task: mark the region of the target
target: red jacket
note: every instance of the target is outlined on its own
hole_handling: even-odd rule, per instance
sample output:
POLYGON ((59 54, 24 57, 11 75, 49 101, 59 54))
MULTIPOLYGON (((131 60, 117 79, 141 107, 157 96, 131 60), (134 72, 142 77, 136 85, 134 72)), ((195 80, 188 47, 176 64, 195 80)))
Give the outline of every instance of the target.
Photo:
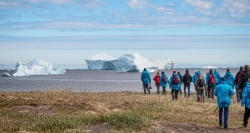
POLYGON ((154 83, 160 83, 160 75, 156 75, 153 80, 156 82, 154 83))

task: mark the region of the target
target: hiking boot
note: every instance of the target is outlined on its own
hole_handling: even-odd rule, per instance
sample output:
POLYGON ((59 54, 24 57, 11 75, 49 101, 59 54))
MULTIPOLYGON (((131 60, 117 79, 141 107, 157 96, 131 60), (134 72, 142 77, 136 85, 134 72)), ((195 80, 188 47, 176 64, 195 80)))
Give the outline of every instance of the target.
POLYGON ((247 128, 247 124, 246 126, 243 122, 242 126, 245 128, 247 128))

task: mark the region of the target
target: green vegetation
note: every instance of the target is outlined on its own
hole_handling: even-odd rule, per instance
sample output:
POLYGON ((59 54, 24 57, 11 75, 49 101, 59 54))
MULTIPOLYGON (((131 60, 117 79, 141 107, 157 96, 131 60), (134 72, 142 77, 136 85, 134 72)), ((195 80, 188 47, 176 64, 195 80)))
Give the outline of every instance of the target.
MULTIPOLYGON (((20 131, 33 132, 65 132, 76 133, 87 132, 87 130, 91 130, 91 126, 103 126, 108 129, 107 132, 114 132, 119 131, 123 132, 140 131, 144 131, 153 126, 155 120, 159 120, 178 123, 188 123, 212 126, 218 125, 218 112, 214 113, 216 106, 216 101, 211 99, 206 99, 205 103, 196 102, 196 96, 192 94, 190 98, 186 98, 180 95, 178 101, 172 101, 170 94, 164 95, 159 95, 155 94, 147 95, 137 92, 100 92, 96 93, 82 92, 75 93, 75 92, 68 91, 46 90, 48 91, 36 92, 0 92, 0 132, 16 132, 20 131)), ((242 120, 244 111, 244 107, 241 107, 239 103, 236 103, 236 98, 233 98, 229 111, 229 123, 230 127, 237 127, 242 124, 242 120)), ((103 128, 97 129, 97 133, 103 131, 103 128)))

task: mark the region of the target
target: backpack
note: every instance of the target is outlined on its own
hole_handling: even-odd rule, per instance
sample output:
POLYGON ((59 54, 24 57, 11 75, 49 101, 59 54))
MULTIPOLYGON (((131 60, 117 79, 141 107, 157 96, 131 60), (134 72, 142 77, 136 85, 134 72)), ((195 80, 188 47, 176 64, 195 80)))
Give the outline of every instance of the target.
POLYGON ((172 80, 172 84, 176 85, 180 83, 180 79, 176 76, 178 75, 174 75, 172 80))
POLYGON ((167 83, 168 81, 166 76, 162 76, 162 81, 163 83, 167 83))
POLYGON ((209 77, 209 84, 215 84, 215 78, 213 74, 212 73, 209 77))
POLYGON ((235 82, 236 82, 236 84, 237 86, 240 79, 241 75, 245 72, 240 71, 242 72, 240 72, 237 74, 235 82))
POLYGON ((199 87, 203 87, 204 83, 204 81, 202 77, 200 77, 202 76, 198 77, 198 85, 199 87))

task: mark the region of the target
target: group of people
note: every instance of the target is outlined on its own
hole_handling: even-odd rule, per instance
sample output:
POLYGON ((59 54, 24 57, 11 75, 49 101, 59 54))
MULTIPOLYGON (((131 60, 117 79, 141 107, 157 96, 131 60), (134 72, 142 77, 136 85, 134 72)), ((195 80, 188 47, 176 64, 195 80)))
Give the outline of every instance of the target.
MULTIPOLYGON (((190 87, 193 82, 197 96, 197 101, 205 102, 205 94, 209 98, 214 99, 215 95, 217 98, 217 103, 219 110, 219 124, 220 126, 224 125, 224 129, 228 127, 228 108, 231 104, 231 96, 234 95, 234 88, 236 89, 237 97, 237 101, 240 102, 242 106, 245 106, 245 110, 242 127, 247 127, 248 123, 248 120, 250 116, 250 72, 249 65, 245 65, 243 69, 241 66, 239 71, 234 77, 228 68, 224 76, 220 76, 219 71, 210 69, 208 73, 207 71, 205 78, 202 74, 198 69, 192 77, 189 73, 188 68, 183 76, 178 72, 174 70, 169 80, 167 76, 163 71, 160 76, 158 71, 153 79, 157 88, 157 94, 160 94, 160 87, 162 87, 162 94, 166 96, 166 88, 168 83, 171 90, 172 100, 177 100, 179 91, 181 92, 181 88, 182 82, 184 85, 184 96, 189 98, 190 94, 190 87), (187 93, 185 92, 187 88, 187 93)), ((150 94, 149 84, 151 86, 151 80, 149 72, 144 68, 144 69, 141 75, 141 79, 143 83, 144 94, 150 94)))

